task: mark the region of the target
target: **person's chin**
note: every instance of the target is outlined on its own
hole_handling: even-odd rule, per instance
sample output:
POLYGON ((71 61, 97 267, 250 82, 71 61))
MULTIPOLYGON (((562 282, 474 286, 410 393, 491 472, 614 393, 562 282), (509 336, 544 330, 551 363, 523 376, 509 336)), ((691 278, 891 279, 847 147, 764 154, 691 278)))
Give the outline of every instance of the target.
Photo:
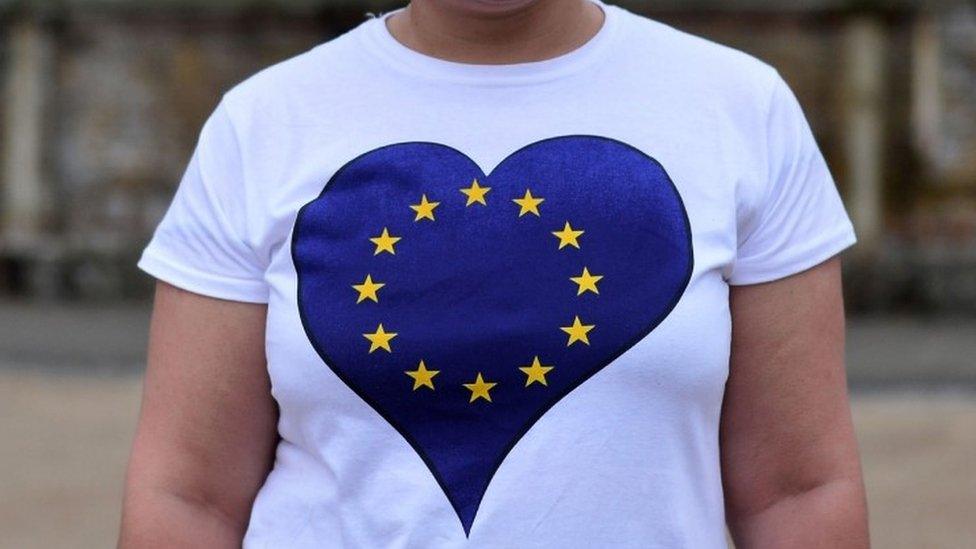
POLYGON ((473 15, 494 16, 503 16, 525 10, 538 3, 541 0, 433 0, 436 2, 452 8, 459 11, 463 11, 473 15))

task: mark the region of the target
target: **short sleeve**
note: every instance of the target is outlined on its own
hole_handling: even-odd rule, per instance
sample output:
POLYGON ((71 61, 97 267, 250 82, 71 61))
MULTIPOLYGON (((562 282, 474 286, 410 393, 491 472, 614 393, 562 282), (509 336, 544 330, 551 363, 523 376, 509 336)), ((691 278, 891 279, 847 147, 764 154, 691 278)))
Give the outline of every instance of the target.
POLYGON ((775 280, 806 270, 832 257, 856 242, 855 232, 830 172, 795 95, 781 78, 777 77, 769 105, 763 158, 765 176, 761 179, 764 186, 760 200, 739 223, 737 241, 737 255, 727 282, 733 285, 753 284, 775 280))
POLYGON ((137 263, 139 268, 158 279, 192 292, 221 299, 266 304, 269 292, 264 277, 266 267, 247 239, 247 205, 239 143, 226 108, 222 102, 205 123, 196 147, 172 201, 137 263))

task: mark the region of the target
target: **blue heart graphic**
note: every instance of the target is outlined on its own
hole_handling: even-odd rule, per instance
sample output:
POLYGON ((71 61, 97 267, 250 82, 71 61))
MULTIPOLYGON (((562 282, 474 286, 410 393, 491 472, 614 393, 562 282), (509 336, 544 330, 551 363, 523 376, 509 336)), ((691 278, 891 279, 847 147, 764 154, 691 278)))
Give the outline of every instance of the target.
POLYGON ((365 153, 340 168, 318 197, 300 209, 293 232, 292 254, 298 277, 298 307, 308 339, 326 364, 348 386, 402 434, 428 466, 469 533, 482 498, 495 471, 515 444, 556 402, 645 337, 671 312, 689 282, 693 263, 690 225, 680 195, 659 162, 623 142, 596 136, 564 136, 536 142, 511 154, 488 175, 463 153, 441 144, 418 142, 391 145, 365 153))

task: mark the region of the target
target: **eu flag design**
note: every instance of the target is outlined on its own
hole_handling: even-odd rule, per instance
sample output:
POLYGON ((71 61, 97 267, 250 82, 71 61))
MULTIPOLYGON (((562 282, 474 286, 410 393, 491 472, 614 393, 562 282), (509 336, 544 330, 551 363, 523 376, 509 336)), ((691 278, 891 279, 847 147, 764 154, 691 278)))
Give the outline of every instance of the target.
POLYGON ((338 170, 318 197, 300 209, 293 232, 292 254, 298 278, 298 307, 308 339, 330 369, 405 438, 423 459, 468 533, 493 474, 520 439, 553 405, 651 332, 673 310, 690 279, 693 259, 689 221, 677 190, 661 164, 632 146, 600 136, 564 136, 533 143, 511 154, 488 174, 462 152, 441 144, 416 142, 386 146, 361 155, 338 170))

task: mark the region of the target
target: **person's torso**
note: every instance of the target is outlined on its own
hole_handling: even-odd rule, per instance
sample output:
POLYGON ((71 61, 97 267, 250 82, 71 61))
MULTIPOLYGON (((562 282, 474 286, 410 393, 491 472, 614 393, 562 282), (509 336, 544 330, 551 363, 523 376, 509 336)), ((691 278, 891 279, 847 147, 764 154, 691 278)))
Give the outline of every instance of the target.
POLYGON ((280 408, 280 442, 274 467, 255 501, 245 547, 725 547, 717 430, 731 344, 726 275, 736 256, 738 208, 760 199, 753 139, 763 123, 759 98, 773 71, 753 60, 611 7, 606 25, 594 41, 560 59, 518 67, 467 67, 416 57, 392 44, 375 20, 284 65, 271 69, 227 96, 238 123, 252 218, 252 245, 268 258, 269 296, 266 349, 273 394, 280 408))

